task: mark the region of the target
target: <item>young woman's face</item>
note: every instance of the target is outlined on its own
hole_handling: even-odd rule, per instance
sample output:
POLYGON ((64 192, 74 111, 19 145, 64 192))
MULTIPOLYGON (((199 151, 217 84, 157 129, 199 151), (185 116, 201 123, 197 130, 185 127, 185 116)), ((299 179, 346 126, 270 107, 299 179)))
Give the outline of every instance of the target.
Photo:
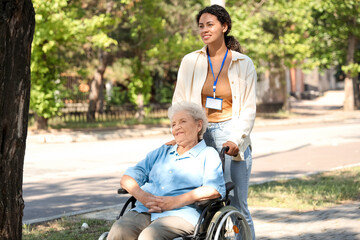
POLYGON ((227 24, 223 24, 222 26, 221 22, 217 19, 217 17, 209 13, 205 13, 203 14, 202 14, 199 20, 199 26, 198 24, 199 29, 199 33, 204 43, 208 45, 215 42, 224 40, 224 34, 227 30, 228 27, 227 24))

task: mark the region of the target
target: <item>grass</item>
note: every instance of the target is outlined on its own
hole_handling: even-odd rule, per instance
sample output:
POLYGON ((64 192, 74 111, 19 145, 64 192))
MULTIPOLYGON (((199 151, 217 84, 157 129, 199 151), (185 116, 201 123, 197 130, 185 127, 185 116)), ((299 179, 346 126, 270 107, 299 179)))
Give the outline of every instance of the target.
POLYGON ((251 206, 260 206, 271 207, 288 208, 300 211, 314 210, 335 205, 348 201, 360 200, 360 167, 356 167, 335 171, 322 173, 297 179, 274 181, 262 184, 250 186, 249 191, 248 204, 251 206))
POLYGON ((169 124, 169 120, 166 118, 146 118, 141 122, 137 121, 139 120, 133 119, 121 120, 111 121, 87 122, 65 122, 53 124, 49 124, 49 127, 53 129, 90 129, 88 128, 94 129, 115 128, 132 127, 130 126, 141 125, 148 125, 169 124))
MULTIPOLYGON (((139 125, 149 125, 147 126, 156 125, 169 125, 170 123, 167 118, 146 118, 141 122, 134 118, 134 119, 107 121, 85 122, 81 122, 71 121, 67 122, 54 120, 49 120, 49 129, 58 129, 56 130, 65 129, 79 130, 82 129, 101 129, 118 128, 122 128, 134 126, 139 125)), ((34 120, 29 121, 29 130, 34 128, 34 120)))
MULTIPOLYGON (((318 209, 331 206, 349 201, 360 201, 360 166, 346 169, 318 174, 297 179, 274 181, 257 185, 250 186, 249 191, 249 199, 248 197, 249 206, 258 206, 288 208, 300 211, 304 211, 318 209)), ((86 219, 82 219, 75 217, 68 217, 38 225, 23 226, 23 240, 47 239, 50 240, 80 240, 97 239, 104 232, 109 230, 113 221, 86 219), (81 226, 84 222, 88 223, 90 229, 81 230, 81 226)))
POLYGON ((23 225, 23 240, 67 240, 81 240, 98 239, 101 234, 109 230, 113 222, 111 221, 100 220, 92 219, 81 219, 74 217, 67 217, 57 220, 37 225, 23 225), (90 228, 82 230, 81 227, 85 221, 89 226, 90 228))
POLYGON ((296 115, 296 114, 287 111, 281 110, 280 110, 276 112, 263 112, 265 113, 257 112, 257 113, 256 117, 266 119, 287 119, 296 115))

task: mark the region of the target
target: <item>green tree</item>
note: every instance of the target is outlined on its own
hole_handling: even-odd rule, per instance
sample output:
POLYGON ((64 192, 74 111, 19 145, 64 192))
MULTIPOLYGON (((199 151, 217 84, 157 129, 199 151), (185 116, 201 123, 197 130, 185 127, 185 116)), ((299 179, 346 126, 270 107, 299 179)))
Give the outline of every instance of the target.
MULTIPOLYGON (((336 0, 314 1, 308 0, 286 1, 282 0, 248 1, 227 1, 227 6, 234 20, 233 34, 239 39, 245 51, 255 62, 258 72, 270 71, 270 78, 280 77, 281 83, 285 85, 283 68, 299 67, 303 69, 311 69, 318 67, 322 70, 339 65, 343 65, 343 69, 347 74, 345 85, 346 100, 343 109, 354 109, 354 106, 359 105, 358 87, 356 83, 356 77, 360 71, 359 63, 360 55, 358 50, 359 46, 358 40, 360 35, 359 24, 360 20, 359 7, 360 2, 356 0, 348 0, 340 1, 336 0), (276 74, 272 74, 276 69, 281 71, 276 74)), ((271 99, 279 95, 271 90, 272 95, 265 94, 266 98, 271 99)), ((270 79, 270 89, 273 88, 270 79)))
POLYGON ((151 101, 164 103, 171 102, 174 84, 178 68, 181 60, 184 55, 201 47, 202 43, 198 36, 195 18, 197 11, 201 9, 204 1, 182 0, 154 1, 145 0, 141 1, 133 1, 133 6, 124 11, 117 29, 110 34, 119 41, 119 48, 115 56, 114 65, 110 67, 110 72, 104 75, 109 78, 115 79, 127 88, 131 100, 141 111, 141 106, 145 105, 151 101), (121 72, 117 69, 122 68, 121 72))
POLYGON ((286 80, 285 77, 285 68, 300 67, 309 69, 315 66, 313 62, 306 60, 312 57, 311 40, 308 36, 307 30, 312 27, 312 20, 306 0, 289 0, 247 1, 227 1, 226 6, 232 17, 233 23, 232 33, 239 41, 242 46, 245 53, 252 58, 256 66, 258 73, 267 73, 270 81, 270 87, 263 97, 271 102, 284 102, 284 109, 288 109, 286 80), (275 86, 280 84, 280 88, 275 86))
POLYGON ((150 59, 152 76, 154 76, 154 82, 153 87, 154 99, 156 102, 167 103, 171 103, 177 73, 181 60, 185 54, 189 53, 202 47, 203 43, 198 35, 198 29, 195 18, 198 11, 204 7, 204 1, 184 0, 173 0, 169 1, 162 1, 161 6, 165 13, 163 17, 165 22, 164 29, 165 34, 147 51, 146 56, 150 59))
MULTIPOLYGON (((113 65, 117 67, 122 63, 126 62, 128 66, 123 66, 130 71, 126 85, 128 90, 127 94, 130 98, 130 101, 139 108, 139 113, 143 113, 143 105, 149 102, 152 79, 149 69, 150 65, 145 62, 145 51, 157 40, 156 36, 162 34, 159 25, 159 21, 161 25, 161 17, 155 14, 161 14, 160 10, 157 6, 159 1, 141 1, 137 0, 109 1, 104 1, 82 0, 82 2, 87 2, 89 9, 87 9, 88 14, 93 14, 97 11, 105 11, 112 14, 115 20, 114 25, 109 35, 120 43, 118 48, 114 47, 109 51, 102 49, 98 49, 98 61, 96 61, 95 72, 91 85, 89 100, 88 121, 95 121, 95 112, 101 112, 102 108, 103 92, 106 67, 113 65), (127 58, 130 62, 121 60, 127 58)), ((143 118, 143 114, 139 114, 139 118, 143 118)), ((120 71, 111 71, 115 73, 120 71)))
POLYGON ((119 24, 114 32, 112 32, 112 36, 119 41, 119 45, 120 47, 117 54, 117 58, 125 58, 130 61, 121 61, 122 63, 126 62, 129 66, 125 66, 130 70, 127 83, 128 93, 130 100, 138 109, 138 119, 142 120, 145 114, 144 107, 148 102, 149 104, 151 88, 153 81, 151 74, 151 68, 152 64, 151 59, 148 58, 146 52, 154 46, 164 35, 164 19, 163 21, 164 12, 160 5, 162 1, 158 0, 152 1, 146 0, 142 1, 123 1, 128 4, 120 17, 119 24))
POLYGON ((113 21, 108 14, 100 14, 87 18, 84 13, 74 5, 70 5, 68 1, 64 0, 33 0, 36 16, 36 26, 32 51, 32 60, 31 64, 32 78, 32 82, 30 108, 34 111, 37 121, 37 128, 47 128, 47 120, 59 113, 59 110, 63 104, 61 100, 62 86, 62 79, 61 74, 70 68, 69 64, 71 58, 77 53, 84 53, 84 43, 89 44, 94 47, 106 47, 117 43, 106 35, 107 27, 112 25, 113 21))
POLYGON ((103 112, 104 102, 104 89, 105 79, 104 77, 107 67, 112 64, 116 55, 114 52, 117 52, 117 41, 113 38, 111 38, 110 34, 116 27, 119 23, 119 16, 123 16, 123 12, 132 1, 128 0, 117 1, 107 0, 78 0, 71 4, 78 6, 76 7, 83 10, 84 16, 90 19, 94 16, 105 14, 111 19, 111 23, 104 26, 105 28, 98 29, 98 33, 102 33, 98 37, 96 44, 88 44, 86 48, 86 56, 90 57, 83 59, 83 55, 78 55, 77 57, 82 69, 86 68, 87 75, 86 77, 91 79, 90 82, 90 86, 89 103, 87 115, 87 121, 91 122, 95 120, 95 112, 103 112))
POLYGON ((137 106, 139 110, 138 113, 138 119, 142 120, 144 116, 144 105, 149 103, 151 91, 151 87, 153 83, 153 79, 150 73, 151 59, 147 56, 147 52, 161 39, 165 37, 165 33, 164 28, 165 24, 164 17, 165 13, 161 5, 162 1, 158 0, 148 1, 142 1, 134 5, 133 11, 129 17, 129 22, 132 26, 130 30, 132 44, 132 48, 134 55, 132 66, 132 75, 129 86, 130 98, 137 106))
POLYGON ((315 1, 309 1, 309 6, 311 6, 314 26, 310 31, 316 41, 313 42, 311 46, 314 50, 314 56, 321 68, 328 68, 335 65, 342 65, 343 69, 346 74, 345 85, 345 95, 344 110, 353 110, 357 107, 360 107, 360 101, 358 89, 357 77, 360 72, 360 54, 359 49, 360 27, 360 1, 356 0, 345 0, 341 1, 333 0, 319 0, 315 1))

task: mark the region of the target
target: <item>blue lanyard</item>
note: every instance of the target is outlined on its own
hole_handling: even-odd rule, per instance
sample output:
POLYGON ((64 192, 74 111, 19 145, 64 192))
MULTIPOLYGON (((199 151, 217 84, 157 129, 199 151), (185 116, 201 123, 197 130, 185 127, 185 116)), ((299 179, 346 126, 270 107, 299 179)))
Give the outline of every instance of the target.
POLYGON ((228 48, 227 50, 223 60, 221 66, 220 70, 215 80, 215 76, 214 74, 212 65, 211 60, 210 58, 208 49, 207 48, 207 53, 209 62, 211 69, 214 80, 213 90, 214 94, 214 98, 215 98, 216 86, 218 79, 219 76, 221 72, 226 59, 228 52, 228 48))

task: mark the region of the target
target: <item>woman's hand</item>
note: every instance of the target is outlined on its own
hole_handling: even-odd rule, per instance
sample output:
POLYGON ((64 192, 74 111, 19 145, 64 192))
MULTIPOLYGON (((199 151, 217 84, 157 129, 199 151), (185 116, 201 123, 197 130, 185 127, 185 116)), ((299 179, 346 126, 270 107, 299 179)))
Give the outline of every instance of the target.
POLYGON ((148 208, 148 212, 151 213, 160 213, 164 211, 160 208, 162 207, 159 207, 157 202, 153 201, 155 202, 148 202, 147 204, 143 205, 148 208))
POLYGON ((121 187, 125 189, 126 190, 140 202, 152 212, 161 212, 161 208, 157 206, 156 198, 158 198, 156 196, 141 189, 137 182, 136 183, 135 179, 127 175, 124 175, 121 180, 120 183, 121 187))
POLYGON ((135 198, 139 201, 146 207, 149 209, 149 212, 162 212, 162 209, 158 206, 157 201, 157 196, 153 195, 144 191, 143 192, 140 196, 138 194, 138 198, 135 198))
POLYGON ((212 187, 204 186, 195 189, 189 192, 176 196, 156 196, 156 203, 155 205, 160 208, 162 212, 178 208, 192 204, 195 202, 207 200, 217 198, 221 196, 217 190, 212 187))
POLYGON ((237 156, 239 152, 239 148, 238 148, 237 144, 233 143, 235 142, 228 141, 224 143, 223 146, 223 147, 227 147, 225 146, 229 147, 229 150, 225 153, 231 156, 237 156))
MULTIPOLYGON (((179 203, 182 202, 178 200, 181 200, 177 198, 180 196, 157 196, 156 198, 156 202, 155 206, 161 209, 162 212, 170 210, 177 208, 184 206, 179 203)), ((149 209, 149 212, 155 212, 153 211, 149 209)))

